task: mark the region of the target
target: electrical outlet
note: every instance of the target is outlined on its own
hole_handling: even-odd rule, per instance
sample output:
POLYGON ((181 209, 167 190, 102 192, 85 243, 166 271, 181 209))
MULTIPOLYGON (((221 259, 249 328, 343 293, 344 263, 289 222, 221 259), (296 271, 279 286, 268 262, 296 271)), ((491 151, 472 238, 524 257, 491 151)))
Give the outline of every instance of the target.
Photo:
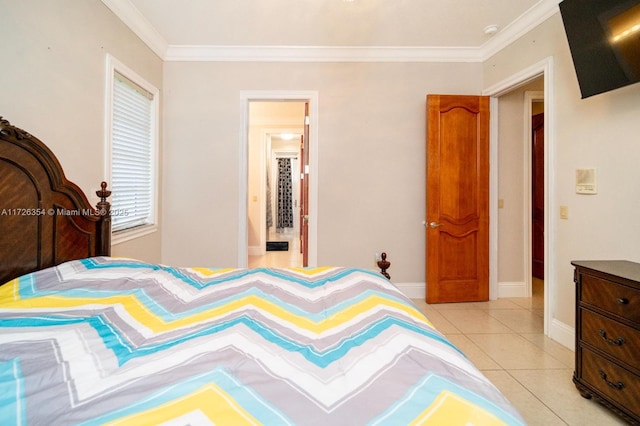
POLYGON ((375 254, 375 260, 376 262, 382 260, 381 255, 381 253, 377 252, 375 254))

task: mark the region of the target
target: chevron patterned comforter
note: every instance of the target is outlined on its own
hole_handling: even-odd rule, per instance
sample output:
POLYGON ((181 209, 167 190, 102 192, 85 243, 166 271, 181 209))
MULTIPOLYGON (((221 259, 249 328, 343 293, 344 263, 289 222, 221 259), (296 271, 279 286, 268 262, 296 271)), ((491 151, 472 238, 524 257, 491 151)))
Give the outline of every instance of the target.
POLYGON ((372 271, 342 268, 290 269, 228 269, 174 268, 132 260, 100 257, 69 262, 10 281, 0 288, 0 424, 38 425, 97 424, 140 425, 256 424, 273 425, 403 425, 407 424, 468 425, 524 424, 518 413, 462 353, 441 335, 412 303, 386 279, 372 271))

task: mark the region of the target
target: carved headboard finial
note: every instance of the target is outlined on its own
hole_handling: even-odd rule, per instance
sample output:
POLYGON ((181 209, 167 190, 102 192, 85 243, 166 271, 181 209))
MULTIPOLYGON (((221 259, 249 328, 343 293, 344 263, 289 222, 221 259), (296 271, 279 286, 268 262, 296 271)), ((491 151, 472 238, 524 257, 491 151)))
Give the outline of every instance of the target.
POLYGON ((390 267, 390 262, 385 259, 387 259, 387 255, 384 251, 381 255, 381 260, 378 261, 377 264, 381 271, 380 273, 388 279, 390 279, 390 275, 385 271, 390 267))
POLYGON ((110 204, 106 199, 111 195, 111 191, 107 190, 107 184, 105 181, 101 181, 101 190, 96 191, 96 194, 100 199, 96 207, 101 215, 104 216, 110 211, 110 204))

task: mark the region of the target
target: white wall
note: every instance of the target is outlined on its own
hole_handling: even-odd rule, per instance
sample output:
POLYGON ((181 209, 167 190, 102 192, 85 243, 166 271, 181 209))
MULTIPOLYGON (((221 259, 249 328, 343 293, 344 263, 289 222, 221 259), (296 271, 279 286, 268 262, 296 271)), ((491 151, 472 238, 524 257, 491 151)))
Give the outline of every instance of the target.
POLYGON ((565 325, 574 326, 574 296, 573 270, 569 261, 580 259, 625 259, 640 262, 640 224, 637 219, 640 208, 640 138, 640 84, 633 85, 583 100, 582 101, 560 15, 557 14, 485 62, 483 68, 484 86, 489 87, 548 57, 553 56, 554 93, 555 129, 550 129, 556 137, 552 168, 554 177, 552 199, 554 206, 569 206, 569 220, 559 220, 559 211, 552 211, 550 216, 555 232, 554 258, 547 261, 554 263, 554 275, 547 278, 555 283, 551 309, 553 318, 565 325), (598 194, 589 196, 575 194, 575 169, 592 167, 598 170, 598 194))
POLYGON ((481 94, 481 63, 414 63, 205 63, 167 62, 164 69, 165 107, 165 141, 164 198, 172 201, 164 204, 163 261, 170 264, 237 265, 238 200, 240 117, 240 92, 263 90, 318 91, 319 114, 318 265, 346 265, 373 269, 375 252, 387 251, 391 265, 389 272, 396 283, 424 283, 424 228, 422 224, 425 212, 425 97, 427 93, 481 94))
MULTIPOLYGON (((95 193, 104 177, 104 136, 106 53, 111 54, 157 87, 162 86, 162 61, 145 45, 99 0, 60 0, 52 1, 30 0, 4 1, 0 2, 0 47, 3 55, 0 68, 0 115, 15 125, 28 131, 43 141, 55 153, 65 172, 67 178, 78 185, 94 205, 98 200, 95 193)), ((160 231, 142 239, 113 246, 113 255, 128 256, 156 262, 160 261, 160 231)))

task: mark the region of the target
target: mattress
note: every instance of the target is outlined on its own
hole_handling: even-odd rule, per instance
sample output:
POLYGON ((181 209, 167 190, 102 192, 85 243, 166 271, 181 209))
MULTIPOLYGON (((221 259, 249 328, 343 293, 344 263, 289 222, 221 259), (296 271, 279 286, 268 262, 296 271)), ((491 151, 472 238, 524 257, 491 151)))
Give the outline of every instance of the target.
POLYGON ((127 259, 99 257, 74 261, 26 275, 0 286, 0 416, 4 424, 47 425, 86 424, 139 424, 390 425, 419 424, 474 425, 525 424, 517 411, 497 389, 391 282, 374 271, 339 267, 273 269, 179 268, 127 259))

